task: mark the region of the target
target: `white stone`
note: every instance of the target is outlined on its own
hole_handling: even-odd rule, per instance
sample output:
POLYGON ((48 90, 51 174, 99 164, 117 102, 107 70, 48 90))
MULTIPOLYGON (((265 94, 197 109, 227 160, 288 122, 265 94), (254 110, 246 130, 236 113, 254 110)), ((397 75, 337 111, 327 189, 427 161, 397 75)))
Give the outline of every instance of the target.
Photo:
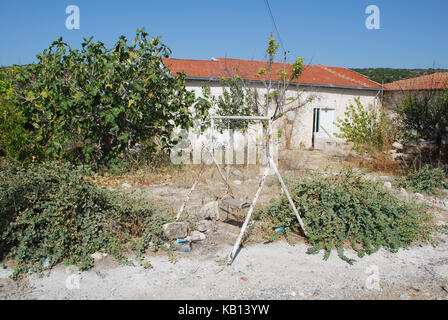
POLYGON ((202 241, 206 239, 206 235, 205 234, 198 231, 193 231, 192 235, 190 236, 190 240, 193 241, 202 241))
POLYGON ((414 199, 422 201, 426 200, 425 199, 425 198, 422 194, 418 193, 416 193, 413 195, 414 199))
POLYGON ((91 253, 91 257, 96 261, 99 261, 103 259, 104 256, 103 255, 101 252, 96 252, 92 254, 91 253))
POLYGON ((401 194, 406 201, 410 200, 409 199, 409 195, 407 191, 403 188, 401 188, 400 191, 401 194))
POLYGON ((128 189, 132 187, 131 185, 127 183, 123 183, 122 186, 124 188, 128 189))
POLYGON ((393 153, 395 154, 391 154, 391 156, 393 160, 397 160, 399 158, 403 158, 404 156, 404 154, 402 153, 393 153))
POLYGON ((441 199, 440 203, 442 208, 444 208, 446 211, 448 208, 448 200, 442 201, 441 199))
POLYGON ((391 182, 387 181, 385 182, 384 183, 384 187, 389 188, 387 189, 392 189, 392 185, 391 182))
POLYGON ((196 223, 196 229, 201 232, 205 232, 208 233, 212 231, 213 229, 213 224, 211 221, 207 220, 202 220, 196 223))
POLYGON ((402 144, 398 142, 394 142, 392 145, 395 149, 400 150, 404 149, 403 148, 403 145, 402 144))
POLYGON ((166 236, 170 239, 176 239, 183 238, 187 237, 188 233, 188 224, 185 222, 175 222, 171 223, 168 223, 163 225, 163 229, 166 236))
POLYGON ((68 274, 79 274, 80 272, 79 268, 78 267, 74 265, 70 265, 65 268, 65 272, 68 274))
POLYGON ((219 205, 218 201, 212 201, 207 203, 195 214, 195 215, 200 218, 204 219, 208 218, 213 219, 218 219, 219 215, 219 205))

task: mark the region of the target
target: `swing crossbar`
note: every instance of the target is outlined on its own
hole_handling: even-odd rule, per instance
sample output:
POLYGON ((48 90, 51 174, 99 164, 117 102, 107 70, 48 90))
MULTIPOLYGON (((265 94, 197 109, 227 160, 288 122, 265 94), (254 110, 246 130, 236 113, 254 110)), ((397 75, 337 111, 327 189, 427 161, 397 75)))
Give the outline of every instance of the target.
POLYGON ((264 121, 271 120, 271 118, 270 117, 256 116, 212 116, 209 118, 214 119, 218 119, 237 120, 249 120, 260 121, 264 121))

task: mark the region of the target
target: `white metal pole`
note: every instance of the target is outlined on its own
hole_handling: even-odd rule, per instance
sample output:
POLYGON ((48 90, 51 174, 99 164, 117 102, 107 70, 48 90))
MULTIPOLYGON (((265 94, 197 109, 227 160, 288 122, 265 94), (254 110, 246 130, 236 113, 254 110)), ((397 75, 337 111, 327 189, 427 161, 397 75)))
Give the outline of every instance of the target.
MULTIPOLYGON (((229 257, 228 264, 232 263, 239 248, 249 222, 257 201, 260 195, 267 176, 270 169, 270 165, 271 161, 268 161, 265 170, 254 198, 252 202, 245 220, 235 244, 231 253, 229 257)), ((269 146, 271 146, 272 132, 272 128, 270 119, 269 118, 268 127, 268 137, 269 146)), ((272 151, 271 147, 269 152, 271 157, 272 151)))
POLYGON ((259 197, 269 171, 269 162, 268 162, 262 178, 259 184, 259 186, 255 196, 252 202, 245 220, 235 244, 231 253, 229 257, 228 264, 231 264, 239 248, 249 222, 257 201, 259 197))
MULTIPOLYGON (((274 146, 273 139, 273 132, 271 120, 269 120, 268 123, 268 135, 269 153, 269 157, 268 159, 273 159, 273 150, 274 146)), ((270 160, 268 160, 269 163, 270 160)))
POLYGON ((213 158, 214 156, 214 124, 214 119, 212 116, 210 120, 211 121, 210 134, 210 154, 213 158))
POLYGON ((284 182, 273 159, 272 157, 270 160, 271 161, 271 165, 277 176, 280 182, 282 187, 292 208, 303 231, 305 235, 307 235, 306 231, 304 227, 304 224, 300 216, 292 199, 284 182))
POLYGON ((199 173, 192 187, 186 196, 177 214, 176 220, 179 220, 187 202, 188 202, 191 195, 199 181, 204 171, 206 163, 204 161, 199 172, 199 173))

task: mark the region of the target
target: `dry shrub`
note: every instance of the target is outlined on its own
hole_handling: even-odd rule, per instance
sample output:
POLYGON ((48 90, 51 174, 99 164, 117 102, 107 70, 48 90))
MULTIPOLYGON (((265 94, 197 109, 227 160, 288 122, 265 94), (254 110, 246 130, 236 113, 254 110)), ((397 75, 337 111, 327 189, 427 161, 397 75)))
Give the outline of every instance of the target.
POLYGON ((350 155, 347 159, 351 166, 351 167, 355 167, 364 168, 371 172, 382 172, 388 174, 394 173, 398 170, 403 170, 407 168, 406 162, 393 160, 390 155, 383 152, 376 152, 370 155, 364 156, 356 156, 350 155))

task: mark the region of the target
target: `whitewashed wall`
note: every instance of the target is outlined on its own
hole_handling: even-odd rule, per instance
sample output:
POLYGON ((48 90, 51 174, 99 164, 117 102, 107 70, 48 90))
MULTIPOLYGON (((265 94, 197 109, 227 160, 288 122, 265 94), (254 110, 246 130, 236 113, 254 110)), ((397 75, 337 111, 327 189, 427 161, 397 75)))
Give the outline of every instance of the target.
MULTIPOLYGON (((359 97, 362 104, 366 107, 370 105, 379 107, 378 91, 374 90, 366 90, 343 88, 319 87, 304 87, 290 86, 287 91, 287 97, 295 97, 300 89, 301 99, 303 102, 310 96, 315 97, 313 101, 308 103, 303 107, 295 112, 294 120, 290 121, 285 116, 279 119, 274 122, 274 133, 280 133, 281 136, 280 149, 288 148, 293 149, 310 148, 312 144, 313 114, 313 108, 330 108, 335 109, 335 120, 343 118, 347 106, 354 103, 354 98, 359 97)), ((194 91, 197 96, 202 96, 202 81, 196 80, 187 80, 187 89, 194 91)), ((205 83, 210 87, 212 95, 217 96, 221 95, 223 90, 218 81, 210 81, 205 83)), ((262 83, 255 84, 261 98, 266 91, 262 83)), ((270 110, 271 114, 275 111, 273 106, 270 110)), ((338 128, 334 126, 336 133, 338 128)))

